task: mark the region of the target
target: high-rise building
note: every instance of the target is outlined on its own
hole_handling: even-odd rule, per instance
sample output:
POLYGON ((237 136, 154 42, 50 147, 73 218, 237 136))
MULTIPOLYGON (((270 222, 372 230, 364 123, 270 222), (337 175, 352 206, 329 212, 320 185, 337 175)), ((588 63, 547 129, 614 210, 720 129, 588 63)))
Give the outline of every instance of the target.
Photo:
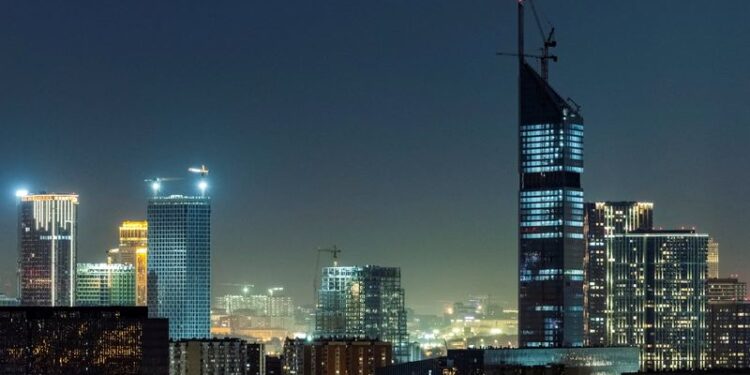
POLYGON ((398 362, 408 361, 409 351, 408 335, 406 329, 406 316, 404 290, 401 286, 401 275, 399 267, 365 266, 341 267, 323 267, 316 314, 315 337, 338 337, 376 339, 391 343, 393 348, 393 358, 398 362))
POLYGON ((235 338, 226 338, 222 339, 214 338, 215 339, 183 340, 170 342, 170 375, 265 375, 265 355, 262 344, 247 343, 246 341, 235 338))
POLYGON ((544 66, 541 75, 525 61, 523 50, 523 1, 519 1, 519 149, 518 153, 520 185, 519 198, 519 302, 519 343, 521 347, 577 347, 583 345, 583 279, 584 237, 583 232, 584 200, 581 178, 583 171, 583 150, 584 122, 577 106, 569 103, 548 83, 544 66))
POLYGON ((149 225, 148 234, 148 302, 149 314, 154 317, 168 318, 170 338, 176 340, 209 338, 210 334, 210 217, 211 211, 210 198, 203 196, 194 197, 177 195, 170 196, 155 196, 148 201, 147 217, 149 225))
POLYGON ((708 279, 706 283, 706 294, 708 302, 729 301, 743 301, 746 299, 747 289, 747 283, 740 281, 736 278, 720 278, 718 279, 708 279))
POLYGON ((286 339, 284 344, 282 360, 282 375, 375 375, 375 370, 391 364, 392 344, 378 340, 354 339, 333 339, 317 339, 311 342, 303 339, 286 339))
POLYGON ((147 268, 148 228, 147 221, 123 221, 119 228, 119 247, 108 251, 108 263, 132 264, 135 269, 135 285, 136 305, 141 306, 147 306, 147 268))
POLYGON ((647 370, 700 369, 707 365, 705 279, 707 272, 706 262, 708 235, 696 233, 692 230, 680 230, 660 231, 650 230, 615 235, 607 240, 612 242, 610 259, 608 263, 608 313, 607 320, 609 345, 620 346, 637 346, 641 348, 642 367, 647 370))
POLYGON ((168 370, 168 355, 169 345, 166 320, 148 318, 146 308, 142 307, 0 307, 0 374, 45 374, 49 375, 78 374, 166 374, 168 370))
POLYGON ((586 240, 586 250, 584 260, 584 339, 586 346, 606 346, 607 333, 606 329, 607 291, 607 266, 608 252, 606 239, 616 234, 623 234, 639 230, 650 230, 653 226, 653 203, 648 202, 616 201, 614 202, 585 203, 584 233, 586 240))
POLYGON ((708 268, 708 279, 716 279, 720 278, 719 269, 719 243, 710 237, 708 245, 708 256, 707 260, 708 268))
POLYGON ((83 263, 78 263, 77 268, 76 293, 76 306, 135 306, 135 270, 133 265, 129 264, 83 263))
POLYGON ((75 301, 75 282, 77 245, 78 195, 72 194, 40 194, 20 196, 19 211, 19 275, 20 303, 24 306, 72 306, 75 301))
POLYGON ((750 368, 750 302, 744 301, 717 301, 708 303, 708 316, 707 323, 708 327, 709 359, 710 366, 716 368, 738 368, 745 369, 750 368))

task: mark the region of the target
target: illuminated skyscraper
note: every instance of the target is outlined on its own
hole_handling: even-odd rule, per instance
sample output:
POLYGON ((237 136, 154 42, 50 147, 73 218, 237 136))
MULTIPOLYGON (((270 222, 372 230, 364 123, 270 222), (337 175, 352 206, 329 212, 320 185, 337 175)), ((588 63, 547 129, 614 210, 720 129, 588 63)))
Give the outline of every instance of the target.
MULTIPOLYGON (((581 178, 583 171, 583 119, 577 107, 570 104, 552 88, 544 76, 536 72, 523 58, 523 18, 519 17, 519 53, 520 57, 519 88, 519 172, 520 180, 519 203, 519 294, 519 343, 521 347, 574 347, 583 345, 583 281, 584 237, 583 233, 584 199, 581 178)), ((524 2, 519 0, 519 15, 523 13, 524 2)))
POLYGON ((584 321, 585 331, 584 335, 586 346, 606 346, 606 320, 607 280, 606 276, 608 252, 606 239, 616 234, 623 234, 638 230, 651 230, 653 223, 653 203, 647 202, 606 202, 586 203, 585 208, 584 232, 586 240, 586 249, 584 261, 584 321))
POLYGON ((707 262, 708 266, 708 278, 712 279, 716 279, 720 278, 719 267, 719 243, 710 237, 708 245, 708 258, 707 262))
POLYGON ((320 288, 318 292, 319 299, 316 314, 316 323, 315 336, 320 337, 359 338, 378 339, 393 344, 393 358, 398 362, 408 361, 408 335, 406 329, 406 316, 404 290, 401 286, 400 268, 373 266, 367 266, 341 267, 323 267, 320 288))
POLYGON ((610 259, 608 263, 607 318, 608 344, 616 346, 639 346, 642 351, 641 359, 643 368, 647 370, 690 369, 700 369, 707 365, 706 299, 705 286, 707 270, 706 263, 708 235, 698 234, 691 230, 656 231, 652 230, 615 235, 607 240, 612 242, 610 259))
POLYGON ((76 294, 76 306, 135 306, 135 273, 134 266, 129 264, 108 264, 78 263, 77 267, 76 294))
POLYGON ((73 306, 75 299, 75 284, 77 241, 77 220, 78 196, 74 194, 42 194, 20 196, 19 211, 19 275, 20 303, 24 306, 73 306))
POLYGON ((124 221, 119 228, 119 248, 109 250, 108 255, 108 263, 113 263, 130 264, 134 266, 135 272, 135 284, 136 306, 147 306, 147 262, 148 226, 147 221, 124 221))
POLYGON ((211 211, 210 198, 203 196, 197 197, 191 196, 171 195, 173 196, 155 196, 148 201, 147 217, 149 225, 148 236, 148 308, 151 317, 169 318, 170 338, 176 340, 210 338, 210 217, 211 211))

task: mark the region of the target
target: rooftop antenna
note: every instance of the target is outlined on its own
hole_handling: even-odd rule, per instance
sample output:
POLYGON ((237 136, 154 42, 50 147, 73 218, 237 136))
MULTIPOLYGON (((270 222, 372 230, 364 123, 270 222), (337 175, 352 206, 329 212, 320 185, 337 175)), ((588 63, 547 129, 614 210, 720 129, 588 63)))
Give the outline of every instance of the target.
POLYGON ((550 49, 556 47, 557 43, 554 36, 555 29, 552 27, 549 33, 545 33, 532 0, 517 0, 518 2, 518 53, 510 53, 498 52, 497 55, 504 56, 515 56, 519 58, 519 65, 523 66, 524 62, 524 58, 534 58, 540 60, 540 72, 543 80, 547 82, 549 75, 549 61, 558 62, 558 56, 550 54, 550 49), (529 54, 524 54, 524 5, 526 1, 530 2, 536 24, 544 41, 541 55, 529 54))

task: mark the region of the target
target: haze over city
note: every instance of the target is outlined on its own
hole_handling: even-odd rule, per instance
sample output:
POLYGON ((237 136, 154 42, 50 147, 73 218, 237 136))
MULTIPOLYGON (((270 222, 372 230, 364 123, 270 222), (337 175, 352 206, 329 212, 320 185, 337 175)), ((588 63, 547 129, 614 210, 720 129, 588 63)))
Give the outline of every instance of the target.
MULTIPOLYGON (((516 60, 494 54, 515 49, 515 5, 513 1, 435 2, 371 2, 329 1, 322 3, 293 2, 157 3, 148 2, 6 3, 0 13, 0 114, 2 118, 0 196, 0 275, 4 289, 14 290, 18 232, 16 188, 80 194, 79 257, 80 262, 99 262, 117 242, 117 226, 123 219, 144 219, 149 186, 143 179, 186 175, 187 166, 205 164, 211 167, 213 290, 225 283, 252 283, 262 287, 281 285, 299 302, 312 302, 317 247, 340 246, 342 263, 401 266, 407 306, 430 313, 471 293, 495 295, 514 307, 517 295, 518 71, 516 60)), ((551 65, 551 83, 582 105, 586 120, 584 185, 587 201, 618 199, 654 201, 657 226, 698 228, 722 244, 722 273, 747 278, 748 203, 745 142, 750 135, 750 86, 746 69, 749 2, 740 0, 720 2, 677 1, 612 3, 587 0, 561 3, 541 0, 544 24, 548 18, 557 28, 559 62, 551 65)), ((537 33, 529 26, 530 43, 539 44, 537 33)), ((192 189, 177 181, 166 189, 192 189)))

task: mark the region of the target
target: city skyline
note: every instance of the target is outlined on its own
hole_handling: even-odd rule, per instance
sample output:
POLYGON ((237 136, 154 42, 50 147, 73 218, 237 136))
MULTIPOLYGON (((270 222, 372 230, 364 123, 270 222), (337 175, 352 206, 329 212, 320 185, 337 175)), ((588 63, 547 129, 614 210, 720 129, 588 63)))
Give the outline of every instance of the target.
MULTIPOLYGON (((0 256, 10 259, 17 257, 14 189, 73 191, 80 195, 78 262, 102 262, 106 250, 117 246, 116 227, 124 219, 144 219, 148 189, 142 180, 204 162, 211 166, 214 201, 213 284, 250 281, 261 285, 284 284, 298 302, 312 301, 313 262, 317 246, 340 245, 343 265, 372 264, 402 267, 407 305, 421 311, 436 311, 439 299, 457 300, 464 291, 497 295, 513 304, 516 291, 515 265, 502 260, 516 253, 515 177, 515 61, 494 56, 495 51, 513 49, 515 30, 513 3, 482 2, 470 7, 442 4, 426 9, 410 4, 370 6, 351 4, 306 5, 294 10, 273 4, 247 6, 244 20, 223 8, 214 9, 213 20, 201 18, 202 6, 180 10, 198 26, 186 37, 194 23, 167 20, 168 6, 128 8, 120 22, 102 29, 101 36, 87 35, 114 14, 103 8, 85 9, 89 18, 75 27, 51 10, 31 22, 33 5, 15 5, 3 17, 4 33, 29 36, 34 48, 2 41, 11 61, 0 77, 8 85, 3 94, 9 130, 0 147, 6 166, 0 173, 0 184, 7 193, 0 201, 0 256), (274 20, 306 20, 275 38, 269 30, 274 20), (137 45, 144 34, 124 35, 135 24, 157 34, 154 42, 137 45), (308 13, 330 21, 337 5, 345 10, 336 23, 309 20, 308 13), (140 135, 136 146, 110 147, 108 143, 140 135), (33 125, 38 144, 17 145, 33 125), (66 158, 39 154, 40 147, 56 147, 66 158), (113 54, 142 64, 131 67, 104 57, 113 54), (164 147, 159 140, 184 127, 186 131, 164 147), (55 64, 43 62, 61 48, 69 50, 55 64), (21 62, 27 59, 42 72, 33 77, 21 62), (360 21, 350 37, 336 34, 360 21), (48 35, 55 27, 64 31, 58 41, 48 35), (446 269, 462 277, 434 277, 446 269), (44 22, 51 24, 34 33, 30 29, 44 22), (90 47, 111 39, 111 47, 90 47), (153 16, 136 22, 143 11, 153 16), (54 74, 73 71, 68 79, 54 74), (162 43, 175 49, 159 52, 162 43), (133 83, 117 77, 124 72, 133 83)), ((737 272, 745 280, 750 263, 743 258, 747 204, 742 198, 748 177, 732 169, 747 162, 740 140, 748 137, 745 75, 738 63, 746 53, 737 37, 718 44, 720 36, 745 35, 748 26, 733 15, 747 13, 747 2, 728 2, 720 7, 682 3, 608 5, 587 1, 563 6, 544 1, 544 12, 559 28, 560 62, 552 65, 552 84, 583 105, 587 123, 586 200, 646 200, 660 207, 655 221, 666 227, 696 227, 721 242, 722 278, 737 272), (675 39, 689 40, 690 47, 668 45, 675 39), (593 31, 612 27, 618 32, 595 36, 593 31)), ((2 281, 15 277, 14 263, 0 266, 2 281)))

